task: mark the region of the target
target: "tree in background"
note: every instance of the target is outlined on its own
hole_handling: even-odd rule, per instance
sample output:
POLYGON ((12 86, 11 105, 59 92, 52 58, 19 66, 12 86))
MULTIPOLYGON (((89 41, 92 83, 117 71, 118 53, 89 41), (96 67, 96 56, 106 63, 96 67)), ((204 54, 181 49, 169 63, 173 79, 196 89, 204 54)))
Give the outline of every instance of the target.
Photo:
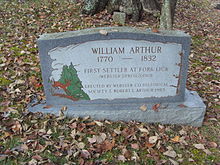
MULTIPOLYGON (((164 0, 164 3, 161 2, 161 0, 84 0, 84 5, 82 11, 82 13, 92 15, 101 11, 105 9, 107 9, 109 13, 113 13, 114 11, 118 11, 123 12, 134 21, 139 21, 143 12, 149 13, 160 12, 162 8, 162 4, 166 4, 166 1, 164 0)), ((169 0, 169 3, 171 15, 171 23, 173 23, 173 19, 174 17, 177 0, 169 0)))

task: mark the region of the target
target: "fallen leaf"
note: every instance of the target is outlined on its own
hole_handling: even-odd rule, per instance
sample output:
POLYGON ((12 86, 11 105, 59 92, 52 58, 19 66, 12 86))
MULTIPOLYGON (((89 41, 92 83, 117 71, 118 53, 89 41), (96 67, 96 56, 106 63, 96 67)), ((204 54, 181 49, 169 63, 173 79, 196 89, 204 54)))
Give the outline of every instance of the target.
POLYGON ((115 128, 117 129, 114 129, 114 133, 118 134, 119 136, 121 134, 121 130, 119 128, 115 128))
POLYGON ((18 113, 18 110, 15 109, 10 107, 7 107, 6 110, 3 111, 7 112, 18 113))
POLYGON ((5 154, 0 154, 0 161, 1 161, 7 158, 9 156, 5 154))
POLYGON ((175 158, 177 155, 175 151, 173 150, 169 150, 163 153, 163 155, 165 155, 169 157, 175 158))
POLYGON ((100 144, 104 141, 105 141, 105 140, 107 136, 105 133, 101 133, 100 136, 96 136, 96 141, 99 145, 100 144))
POLYGON ((21 151, 27 151, 29 149, 27 145, 25 144, 21 144, 20 149, 21 147, 21 151))
POLYGON ((207 149, 202 150, 208 155, 211 155, 212 153, 213 152, 209 152, 211 151, 207 149))
POLYGON ((42 160, 42 157, 39 155, 36 155, 32 156, 32 160, 33 159, 40 161, 42 160))
POLYGON ((157 136, 152 136, 150 137, 149 138, 149 143, 153 144, 157 142, 158 138, 157 136))
POLYGON ((136 152, 134 150, 133 152, 133 156, 132 154, 131 160, 134 160, 136 162, 140 160, 140 158, 136 152))
POLYGON ((215 122, 219 121, 215 118, 209 118, 208 121, 217 121, 215 122))
POLYGON ((141 106, 138 108, 142 111, 146 111, 147 110, 147 106, 145 104, 141 106))
POLYGON ((193 144, 194 147, 198 149, 204 150, 205 148, 203 144, 193 144))
POLYGON ((29 161, 28 164, 29 165, 37 165, 38 164, 37 160, 33 159, 29 161))
POLYGON ((36 77, 34 76, 30 76, 28 79, 30 83, 34 85, 38 83, 38 81, 36 77))
POLYGON ((34 85, 36 86, 34 87, 39 88, 43 86, 41 83, 38 83, 34 85))
POLYGON ((145 145, 147 148, 151 148, 155 146, 155 144, 150 143, 146 142, 145 145))
POLYGON ((181 163, 185 160, 181 158, 181 159, 176 160, 181 163))
POLYGON ((6 138, 12 135, 10 132, 4 132, 4 136, 2 137, 6 138))
POLYGON ((98 126, 102 127, 103 125, 103 123, 98 121, 94 121, 98 126))
POLYGON ((15 132, 20 132, 22 129, 22 127, 19 121, 16 121, 14 125, 12 126, 12 130, 15 132))
POLYGON ((170 162, 174 165, 179 165, 179 163, 174 160, 169 158, 170 162))
POLYGON ((189 162, 193 162, 195 161, 191 158, 189 158, 188 160, 189 162))
POLYGON ((149 134, 149 131, 145 128, 139 128, 139 129, 142 133, 146 133, 149 134))
POLYGON ((99 33, 103 35, 107 35, 109 33, 105 30, 100 30, 99 33))
POLYGON ((83 149, 85 146, 86 145, 82 142, 81 142, 77 144, 78 148, 83 149))
POLYGON ((159 33, 159 30, 157 28, 153 28, 152 31, 154 33, 159 33))
POLYGON ((118 158, 119 161, 125 162, 126 160, 125 156, 121 155, 119 155, 118 158))
POLYGON ((51 129, 49 129, 46 134, 51 135, 53 133, 51 129))
POLYGON ((94 122, 90 122, 85 124, 88 126, 93 126, 97 124, 94 122))
POLYGON ((180 139, 180 137, 178 136, 176 136, 170 140, 173 142, 174 142, 178 143, 180 139))
POLYGON ((137 149, 139 149, 139 145, 137 143, 133 143, 132 145, 131 143, 131 148, 139 150, 137 149))
POLYGON ((186 135, 188 133, 186 131, 182 129, 182 130, 179 131, 180 135, 186 135))
POLYGON ((68 126, 72 129, 78 128, 77 127, 77 123, 75 122, 72 123, 68 126))
POLYGON ((86 150, 82 150, 81 153, 81 155, 80 156, 86 159, 90 158, 91 154, 86 150))
POLYGON ((113 146, 114 148, 115 142, 113 141, 111 142, 107 140, 105 140, 101 145, 101 149, 104 151, 108 151, 112 150, 113 146))
POLYGON ((23 84, 26 82, 23 80, 19 80, 21 79, 17 80, 16 79, 15 84, 20 84, 18 85, 23 84))
POLYGON ((152 109, 157 112, 158 112, 158 110, 160 106, 160 104, 156 104, 152 106, 152 109))
POLYGON ((96 141, 96 136, 94 134, 92 138, 89 137, 87 138, 90 144, 97 142, 96 141))
POLYGON ((61 109, 61 111, 66 111, 67 110, 67 106, 63 106, 61 109))
POLYGON ((131 151, 130 151, 125 148, 122 150, 122 154, 126 157, 124 158, 130 159, 132 155, 131 151))
POLYGON ((217 148, 218 144, 217 146, 217 143, 213 142, 209 142, 208 145, 209 147, 213 148, 217 148))

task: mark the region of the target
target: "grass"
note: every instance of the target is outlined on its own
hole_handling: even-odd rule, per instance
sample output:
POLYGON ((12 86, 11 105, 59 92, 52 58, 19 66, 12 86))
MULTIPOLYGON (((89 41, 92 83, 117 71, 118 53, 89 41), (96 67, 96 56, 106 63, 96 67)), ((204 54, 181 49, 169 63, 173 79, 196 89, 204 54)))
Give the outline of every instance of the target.
MULTIPOLYGON (((119 26, 111 22, 113 21, 107 13, 103 12, 94 16, 85 16, 80 14, 81 5, 72 3, 68 1, 49 0, 43 1, 28 1, 20 2, 16 0, 10 1, 1 1, 0 12, 0 25, 5 25, 0 27, 1 35, 0 53, 6 59, 0 58, 0 63, 5 65, 1 68, 0 75, 0 106, 5 108, 0 113, 0 164, 31 164, 31 161, 37 161, 32 157, 39 154, 46 163, 63 164, 70 164, 74 162, 79 165, 83 161, 88 164, 98 162, 102 164, 119 164, 123 165, 136 164, 146 164, 150 165, 159 164, 161 160, 168 161, 165 163, 170 164, 169 157, 164 155, 163 152, 168 151, 166 147, 171 146, 177 154, 181 154, 182 157, 171 158, 176 161, 180 158, 184 160, 179 164, 199 164, 204 165, 208 164, 213 165, 220 162, 219 139, 220 127, 218 113, 218 109, 220 109, 218 92, 219 88, 218 79, 219 81, 218 65, 220 49, 219 46, 217 23, 219 18, 209 8, 209 2, 206 0, 180 1, 177 11, 175 24, 174 28, 185 31, 192 36, 192 51, 194 56, 190 58, 190 66, 188 80, 188 87, 199 92, 199 93, 206 101, 207 111, 204 125, 200 128, 195 128, 187 126, 180 126, 164 125, 160 129, 158 124, 148 124, 132 122, 121 122, 101 121, 104 126, 98 126, 95 124, 89 124, 95 120, 77 118, 73 119, 65 118, 61 120, 53 115, 46 115, 38 113, 32 114, 27 112, 27 104, 32 96, 36 95, 40 101, 46 98, 43 93, 43 87, 35 87, 33 83, 28 81, 31 76, 38 82, 42 82, 40 68, 38 53, 36 42, 39 35, 45 33, 69 31, 88 28, 89 27, 112 26, 119 26), (90 144, 87 138, 96 135, 100 135, 100 132, 106 134, 106 140, 110 141, 114 140, 115 144, 112 150, 106 151, 101 148, 102 144, 90 144), (148 142, 149 136, 155 136, 156 134, 159 138, 156 145, 150 148, 145 147, 145 143, 148 142), (77 148, 77 143, 84 143, 84 149, 90 153, 90 158, 84 158, 81 154, 82 149, 77 148), (128 150, 131 155, 126 157, 125 162, 117 160, 119 155, 123 155, 122 150, 123 148, 128 150), (28 152, 17 151, 7 154, 24 143, 28 145, 28 152), (179 142, 173 143, 170 139, 176 136, 184 137, 187 145, 179 142), (213 154, 207 154, 202 150, 195 148, 192 144, 201 144, 213 154), (17 131, 12 128, 15 121, 20 122, 22 131, 17 131), (9 90, 16 80, 25 80, 25 84, 17 84, 9 93, 9 90), (144 134, 140 132, 139 127, 145 127, 149 132, 149 134, 144 134), (131 143, 137 143, 141 149, 132 149, 131 143), (209 147, 209 142, 216 143, 218 147, 209 147), (128 133, 124 132, 117 134, 113 131, 122 131, 127 129, 128 133), (41 151, 35 146, 39 145, 46 148, 41 151), (72 123, 76 123, 76 128, 69 128, 72 123), (19 93, 12 93, 17 88, 22 91, 19 93), (9 107, 15 109, 16 112, 10 113, 9 107), (8 132, 12 134, 10 137, 3 136, 8 132), (70 133, 75 129, 76 133, 75 137, 70 133), (186 134, 180 134, 179 130, 184 130, 186 134), (62 148, 64 141, 68 146, 62 148), (49 129, 53 132, 50 134, 46 134, 49 129), (139 156, 133 159, 134 153, 139 156), (211 117, 215 121, 208 121, 211 117), (72 152, 72 156, 68 154, 72 152)), ((158 27, 158 19, 143 18, 141 22, 127 22, 126 25, 141 28, 158 27)))

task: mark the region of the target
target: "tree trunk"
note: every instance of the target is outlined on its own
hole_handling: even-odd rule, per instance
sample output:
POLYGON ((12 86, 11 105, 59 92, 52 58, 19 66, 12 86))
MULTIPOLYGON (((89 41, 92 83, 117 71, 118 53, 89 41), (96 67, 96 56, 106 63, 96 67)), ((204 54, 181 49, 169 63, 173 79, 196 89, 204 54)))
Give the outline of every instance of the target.
POLYGON ((157 1, 159 0, 140 0, 141 3, 143 7, 143 9, 145 12, 152 13, 155 11, 160 11, 161 10, 161 6, 159 2, 157 1))
POLYGON ((174 22, 175 8, 176 6, 177 0, 164 0, 161 12, 160 23, 160 29, 165 30, 172 30, 173 22, 174 22))
POLYGON ((82 11, 83 14, 87 14, 92 15, 101 11, 102 10, 107 9, 109 13, 113 13, 114 11, 118 11, 123 12, 134 21, 138 21, 140 19, 142 12, 145 12, 152 13, 155 11, 160 11, 160 3, 157 1, 159 0, 84 0, 84 5, 82 11))
MULTIPOLYGON (((160 1, 162 0, 84 0, 84 4, 83 6, 82 13, 85 14, 92 15, 97 13, 105 9, 107 9, 109 13, 113 13, 115 11, 123 12, 127 14, 126 15, 134 21, 138 21, 140 18, 143 12, 151 13, 158 12, 161 10, 161 5, 160 1)), ((177 0, 171 0, 171 15, 174 16, 174 12, 177 0)))
POLYGON ((171 2, 170 1, 171 9, 171 13, 172 25, 174 22, 175 10, 176 8, 177 0, 170 0, 171 2))
POLYGON ((172 25, 171 10, 171 4, 170 0, 164 0, 164 1, 161 12, 160 23, 160 29, 163 30, 170 30, 172 29, 172 25))

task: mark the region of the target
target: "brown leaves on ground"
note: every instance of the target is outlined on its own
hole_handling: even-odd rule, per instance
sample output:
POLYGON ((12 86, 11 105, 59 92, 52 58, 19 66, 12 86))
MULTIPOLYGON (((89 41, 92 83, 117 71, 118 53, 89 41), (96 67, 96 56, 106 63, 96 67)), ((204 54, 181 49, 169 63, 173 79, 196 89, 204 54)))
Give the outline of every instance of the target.
MULTIPOLYGON (((120 164, 121 162, 133 164, 201 164, 218 164, 220 160, 219 148, 220 144, 219 139, 219 121, 220 117, 219 112, 220 103, 219 92, 219 56, 220 52, 219 43, 219 13, 212 9, 212 5, 207 1, 193 0, 195 1, 183 0, 179 1, 176 10, 174 29, 178 29, 184 31, 192 36, 192 43, 187 84, 187 88, 194 91, 198 91, 200 95, 204 100, 207 106, 207 111, 204 126, 200 128, 196 128, 187 126, 179 126, 137 123, 132 121, 127 123, 123 122, 99 121, 92 120, 88 118, 77 118, 69 119, 62 115, 65 108, 61 110, 60 117, 37 113, 27 113, 26 105, 35 97, 39 100, 46 99, 43 92, 38 53, 36 42, 39 35, 45 33, 69 31, 92 27, 105 26, 118 26, 112 22, 111 15, 105 10, 93 16, 89 16, 81 15, 79 11, 82 3, 73 3, 69 1, 61 1, 53 0, 39 2, 7 1, 1 2, 0 9, 1 40, 0 45, 0 139, 0 164, 70 164, 74 163, 83 165, 94 164, 120 164)), ((158 19, 151 16, 143 16, 143 20, 139 22, 127 22, 126 26, 134 26, 142 29, 151 28, 153 32, 158 33, 158 19)), ((150 109, 155 111, 162 110, 166 110, 159 104, 154 104, 150 109)), ((139 110, 146 111, 147 105, 142 105, 139 110)), ((178 106, 184 110, 185 106, 183 103, 178 106)), ((107 35, 106 31, 100 31, 101 35, 107 35)), ((45 108, 54 108, 47 105, 45 108)))
POLYGON ((173 142, 178 143, 180 140, 180 136, 176 136, 170 140, 173 142))
POLYGON ((111 151, 112 149, 115 145, 115 141, 110 141, 106 140, 101 144, 100 148, 101 146, 102 151, 106 152, 107 151, 111 151))

